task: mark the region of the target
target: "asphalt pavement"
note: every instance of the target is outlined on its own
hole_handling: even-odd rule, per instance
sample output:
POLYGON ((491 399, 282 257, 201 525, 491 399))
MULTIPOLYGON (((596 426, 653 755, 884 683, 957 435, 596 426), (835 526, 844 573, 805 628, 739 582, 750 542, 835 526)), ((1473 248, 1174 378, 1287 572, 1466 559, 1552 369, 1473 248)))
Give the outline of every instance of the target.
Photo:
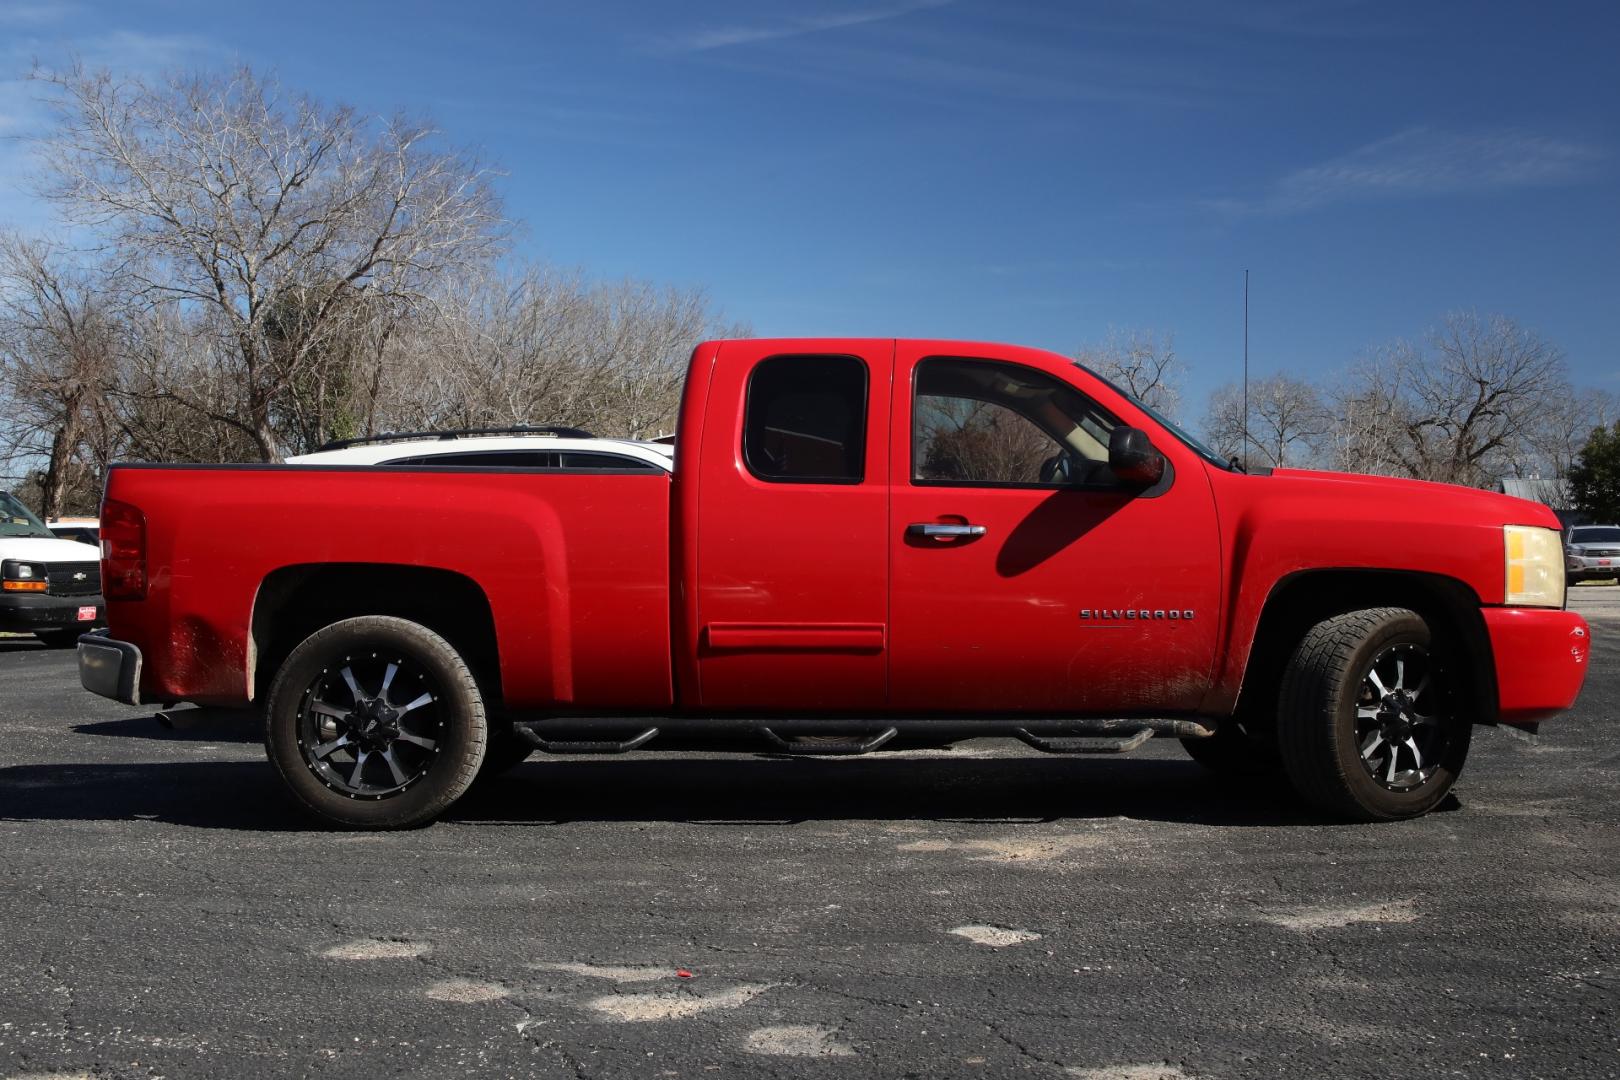
POLYGON ((927 1077, 1611 1077, 1620 1075, 1620 727, 1620 587, 1580 586, 1573 600, 1594 619, 1594 668, 1579 706, 1533 744, 1482 728, 1454 799, 1421 821, 1364 827, 1324 823, 1275 790, 1216 782, 1166 740, 1123 759, 1056 759, 1002 741, 852 760, 637 754, 615 759, 533 760, 466 798, 437 826, 393 835, 314 830, 285 803, 253 730, 205 714, 179 730, 78 690, 72 654, 0 639, 0 1076, 927 1077))

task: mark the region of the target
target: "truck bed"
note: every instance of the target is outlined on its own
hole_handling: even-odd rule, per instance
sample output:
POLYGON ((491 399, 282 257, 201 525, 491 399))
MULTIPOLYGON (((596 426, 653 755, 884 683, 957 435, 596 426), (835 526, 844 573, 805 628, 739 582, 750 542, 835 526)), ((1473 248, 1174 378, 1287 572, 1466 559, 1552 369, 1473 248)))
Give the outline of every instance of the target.
POLYGON ((112 470, 106 497, 140 508, 147 522, 149 598, 115 606, 110 633, 143 650, 142 700, 242 705, 253 699, 261 655, 275 643, 254 638, 252 614, 267 600, 266 586, 295 581, 302 565, 385 577, 388 569, 432 569, 438 576, 402 578, 410 588, 425 580, 476 588, 485 599, 499 645, 498 664, 503 699, 510 708, 542 705, 657 709, 672 704, 670 630, 670 478, 666 475, 419 467, 175 466, 124 465, 112 470))

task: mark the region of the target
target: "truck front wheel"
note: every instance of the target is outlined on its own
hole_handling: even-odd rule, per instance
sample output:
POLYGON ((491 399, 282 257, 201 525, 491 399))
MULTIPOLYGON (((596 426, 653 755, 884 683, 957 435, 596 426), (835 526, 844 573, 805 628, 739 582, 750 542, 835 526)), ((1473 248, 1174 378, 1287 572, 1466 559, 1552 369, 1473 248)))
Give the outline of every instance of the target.
POLYGON ((1277 728, 1278 746, 1288 778, 1304 799, 1337 817, 1363 822, 1412 818, 1428 812, 1444 798, 1461 772, 1469 746, 1472 725, 1460 712, 1461 699, 1445 665, 1436 661, 1429 625, 1415 612, 1401 608, 1374 608, 1344 613, 1314 625, 1295 650, 1282 677, 1277 728))
POLYGON ((330 824, 357 829, 399 829, 429 823, 468 789, 483 759, 487 737, 484 703, 478 686, 464 660, 446 640, 422 625, 395 617, 370 616, 344 620, 317 631, 293 650, 276 675, 268 697, 266 735, 268 756, 299 805, 330 824))

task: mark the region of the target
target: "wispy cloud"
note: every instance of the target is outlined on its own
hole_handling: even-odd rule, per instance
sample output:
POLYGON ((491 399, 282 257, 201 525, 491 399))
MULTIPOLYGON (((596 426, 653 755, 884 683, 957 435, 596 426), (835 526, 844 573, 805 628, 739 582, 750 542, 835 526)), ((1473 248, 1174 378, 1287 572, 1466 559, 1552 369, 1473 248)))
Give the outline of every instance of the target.
POLYGON ((761 24, 711 27, 664 38, 656 45, 659 51, 675 53, 702 52, 741 45, 777 41, 890 20, 918 11, 943 6, 953 0, 911 0, 900 3, 824 15, 792 17, 761 24))
POLYGON ((1334 159, 1287 174, 1258 198, 1207 200, 1212 208, 1234 214, 1296 214, 1338 203, 1436 196, 1459 193, 1571 184, 1590 178, 1608 155, 1597 145, 1516 130, 1461 134, 1416 127, 1363 146, 1334 159))
POLYGON ((15 28, 21 26, 35 27, 57 23, 79 12, 78 5, 67 1, 55 2, 48 0, 0 0, 0 26, 15 28))

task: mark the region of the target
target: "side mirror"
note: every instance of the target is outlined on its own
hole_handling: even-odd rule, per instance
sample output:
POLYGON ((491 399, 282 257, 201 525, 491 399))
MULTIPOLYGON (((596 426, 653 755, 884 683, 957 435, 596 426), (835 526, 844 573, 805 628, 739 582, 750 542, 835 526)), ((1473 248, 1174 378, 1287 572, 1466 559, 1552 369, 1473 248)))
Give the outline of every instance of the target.
POLYGON ((1157 483, 1163 476, 1165 461, 1161 453, 1154 448, 1145 432, 1134 427, 1122 426, 1112 430, 1109 441, 1109 467, 1121 482, 1145 488, 1157 483))

